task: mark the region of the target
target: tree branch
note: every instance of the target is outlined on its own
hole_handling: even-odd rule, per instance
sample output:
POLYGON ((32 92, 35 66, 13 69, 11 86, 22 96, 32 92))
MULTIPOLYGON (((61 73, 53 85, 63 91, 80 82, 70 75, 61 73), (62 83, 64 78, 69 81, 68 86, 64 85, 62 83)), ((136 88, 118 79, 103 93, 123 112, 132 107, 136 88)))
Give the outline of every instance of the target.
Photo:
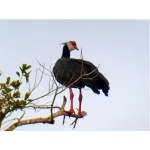
MULTIPOLYGON (((65 96, 64 95, 63 103, 59 111, 58 111, 53 114, 53 116, 51 116, 44 118, 38 118, 23 120, 21 120, 21 118, 15 123, 13 124, 4 131, 12 131, 16 128, 20 126, 30 124, 43 123, 54 124, 55 122, 53 119, 60 116, 65 116, 77 118, 77 114, 76 116, 76 114, 70 114, 66 113, 64 108, 66 104, 67 100, 65 96)), ((82 116, 79 116, 78 118, 82 118, 87 115, 87 113, 83 111, 82 112, 82 116)))

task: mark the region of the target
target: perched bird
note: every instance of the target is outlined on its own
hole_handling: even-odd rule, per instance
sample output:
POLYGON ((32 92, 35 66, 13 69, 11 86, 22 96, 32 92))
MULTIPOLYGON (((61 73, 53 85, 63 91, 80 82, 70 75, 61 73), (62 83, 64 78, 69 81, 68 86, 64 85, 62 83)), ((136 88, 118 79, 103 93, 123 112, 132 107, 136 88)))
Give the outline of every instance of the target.
POLYGON ((81 110, 82 97, 82 93, 81 89, 85 87, 86 86, 90 88, 94 93, 99 94, 101 89, 105 95, 108 96, 109 87, 109 83, 107 79, 98 71, 97 67, 90 62, 82 59, 76 59, 70 58, 70 52, 76 49, 77 51, 78 49, 76 42, 72 41, 70 41, 65 43, 64 43, 62 55, 60 59, 58 59, 53 68, 53 73, 57 81, 64 86, 69 88, 70 96, 70 110, 68 111, 67 112, 71 114, 75 114, 75 112, 73 106, 73 99, 74 95, 72 89, 73 88, 78 88, 79 90, 79 96, 78 101, 79 99, 79 104, 78 115, 82 115, 81 110))

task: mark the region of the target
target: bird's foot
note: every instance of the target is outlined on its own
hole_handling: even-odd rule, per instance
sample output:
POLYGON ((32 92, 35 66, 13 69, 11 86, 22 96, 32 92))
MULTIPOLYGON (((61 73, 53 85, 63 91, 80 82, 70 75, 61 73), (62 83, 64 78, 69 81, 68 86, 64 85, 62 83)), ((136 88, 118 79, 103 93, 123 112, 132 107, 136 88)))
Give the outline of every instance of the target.
POLYGON ((81 111, 78 111, 78 115, 76 116, 80 117, 83 117, 83 115, 81 111))
POLYGON ((76 127, 77 121, 79 118, 82 118, 88 114, 84 111, 80 112, 78 112, 78 116, 77 114, 75 120, 69 125, 73 125, 73 129, 76 127))
POLYGON ((71 109, 68 111, 65 110, 66 113, 71 115, 72 114, 76 115, 75 114, 75 113, 74 109, 71 109))
MULTIPOLYGON (((75 111, 70 109, 69 111, 65 111, 66 113, 73 117, 75 117, 75 120, 69 125, 73 125, 73 129, 76 127, 77 121, 79 118, 82 118, 86 116, 88 114, 84 111, 78 112, 78 114, 75 114, 75 111)), ((62 122, 63 126, 65 123, 65 119, 66 115, 64 115, 63 120, 63 124, 62 122)))
POLYGON ((73 125, 73 130, 76 126, 76 122, 77 124, 78 117, 74 118, 76 119, 69 125, 73 125))
MULTIPOLYGON (((76 115, 74 109, 70 109, 69 111, 64 110, 64 112, 66 112, 69 116, 69 118, 72 114, 75 115, 76 115)), ((65 122, 65 114, 63 118, 63 124, 62 122, 63 126, 65 122)))

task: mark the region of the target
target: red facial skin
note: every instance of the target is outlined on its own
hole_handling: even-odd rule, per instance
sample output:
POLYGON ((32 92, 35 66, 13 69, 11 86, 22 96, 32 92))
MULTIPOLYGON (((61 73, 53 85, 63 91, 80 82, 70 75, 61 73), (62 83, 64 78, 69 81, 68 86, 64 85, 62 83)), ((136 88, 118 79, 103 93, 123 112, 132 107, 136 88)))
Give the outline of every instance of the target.
POLYGON ((78 50, 78 48, 75 42, 71 42, 75 49, 78 50))

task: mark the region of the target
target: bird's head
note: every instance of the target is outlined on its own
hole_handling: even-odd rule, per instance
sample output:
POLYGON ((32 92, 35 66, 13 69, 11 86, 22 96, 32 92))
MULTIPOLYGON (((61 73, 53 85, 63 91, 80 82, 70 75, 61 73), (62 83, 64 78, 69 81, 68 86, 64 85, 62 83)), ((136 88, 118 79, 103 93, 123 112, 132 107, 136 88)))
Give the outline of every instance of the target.
POLYGON ((78 49, 77 45, 75 41, 67 41, 69 42, 61 43, 68 46, 69 51, 72 51, 76 49, 77 51, 78 49))

